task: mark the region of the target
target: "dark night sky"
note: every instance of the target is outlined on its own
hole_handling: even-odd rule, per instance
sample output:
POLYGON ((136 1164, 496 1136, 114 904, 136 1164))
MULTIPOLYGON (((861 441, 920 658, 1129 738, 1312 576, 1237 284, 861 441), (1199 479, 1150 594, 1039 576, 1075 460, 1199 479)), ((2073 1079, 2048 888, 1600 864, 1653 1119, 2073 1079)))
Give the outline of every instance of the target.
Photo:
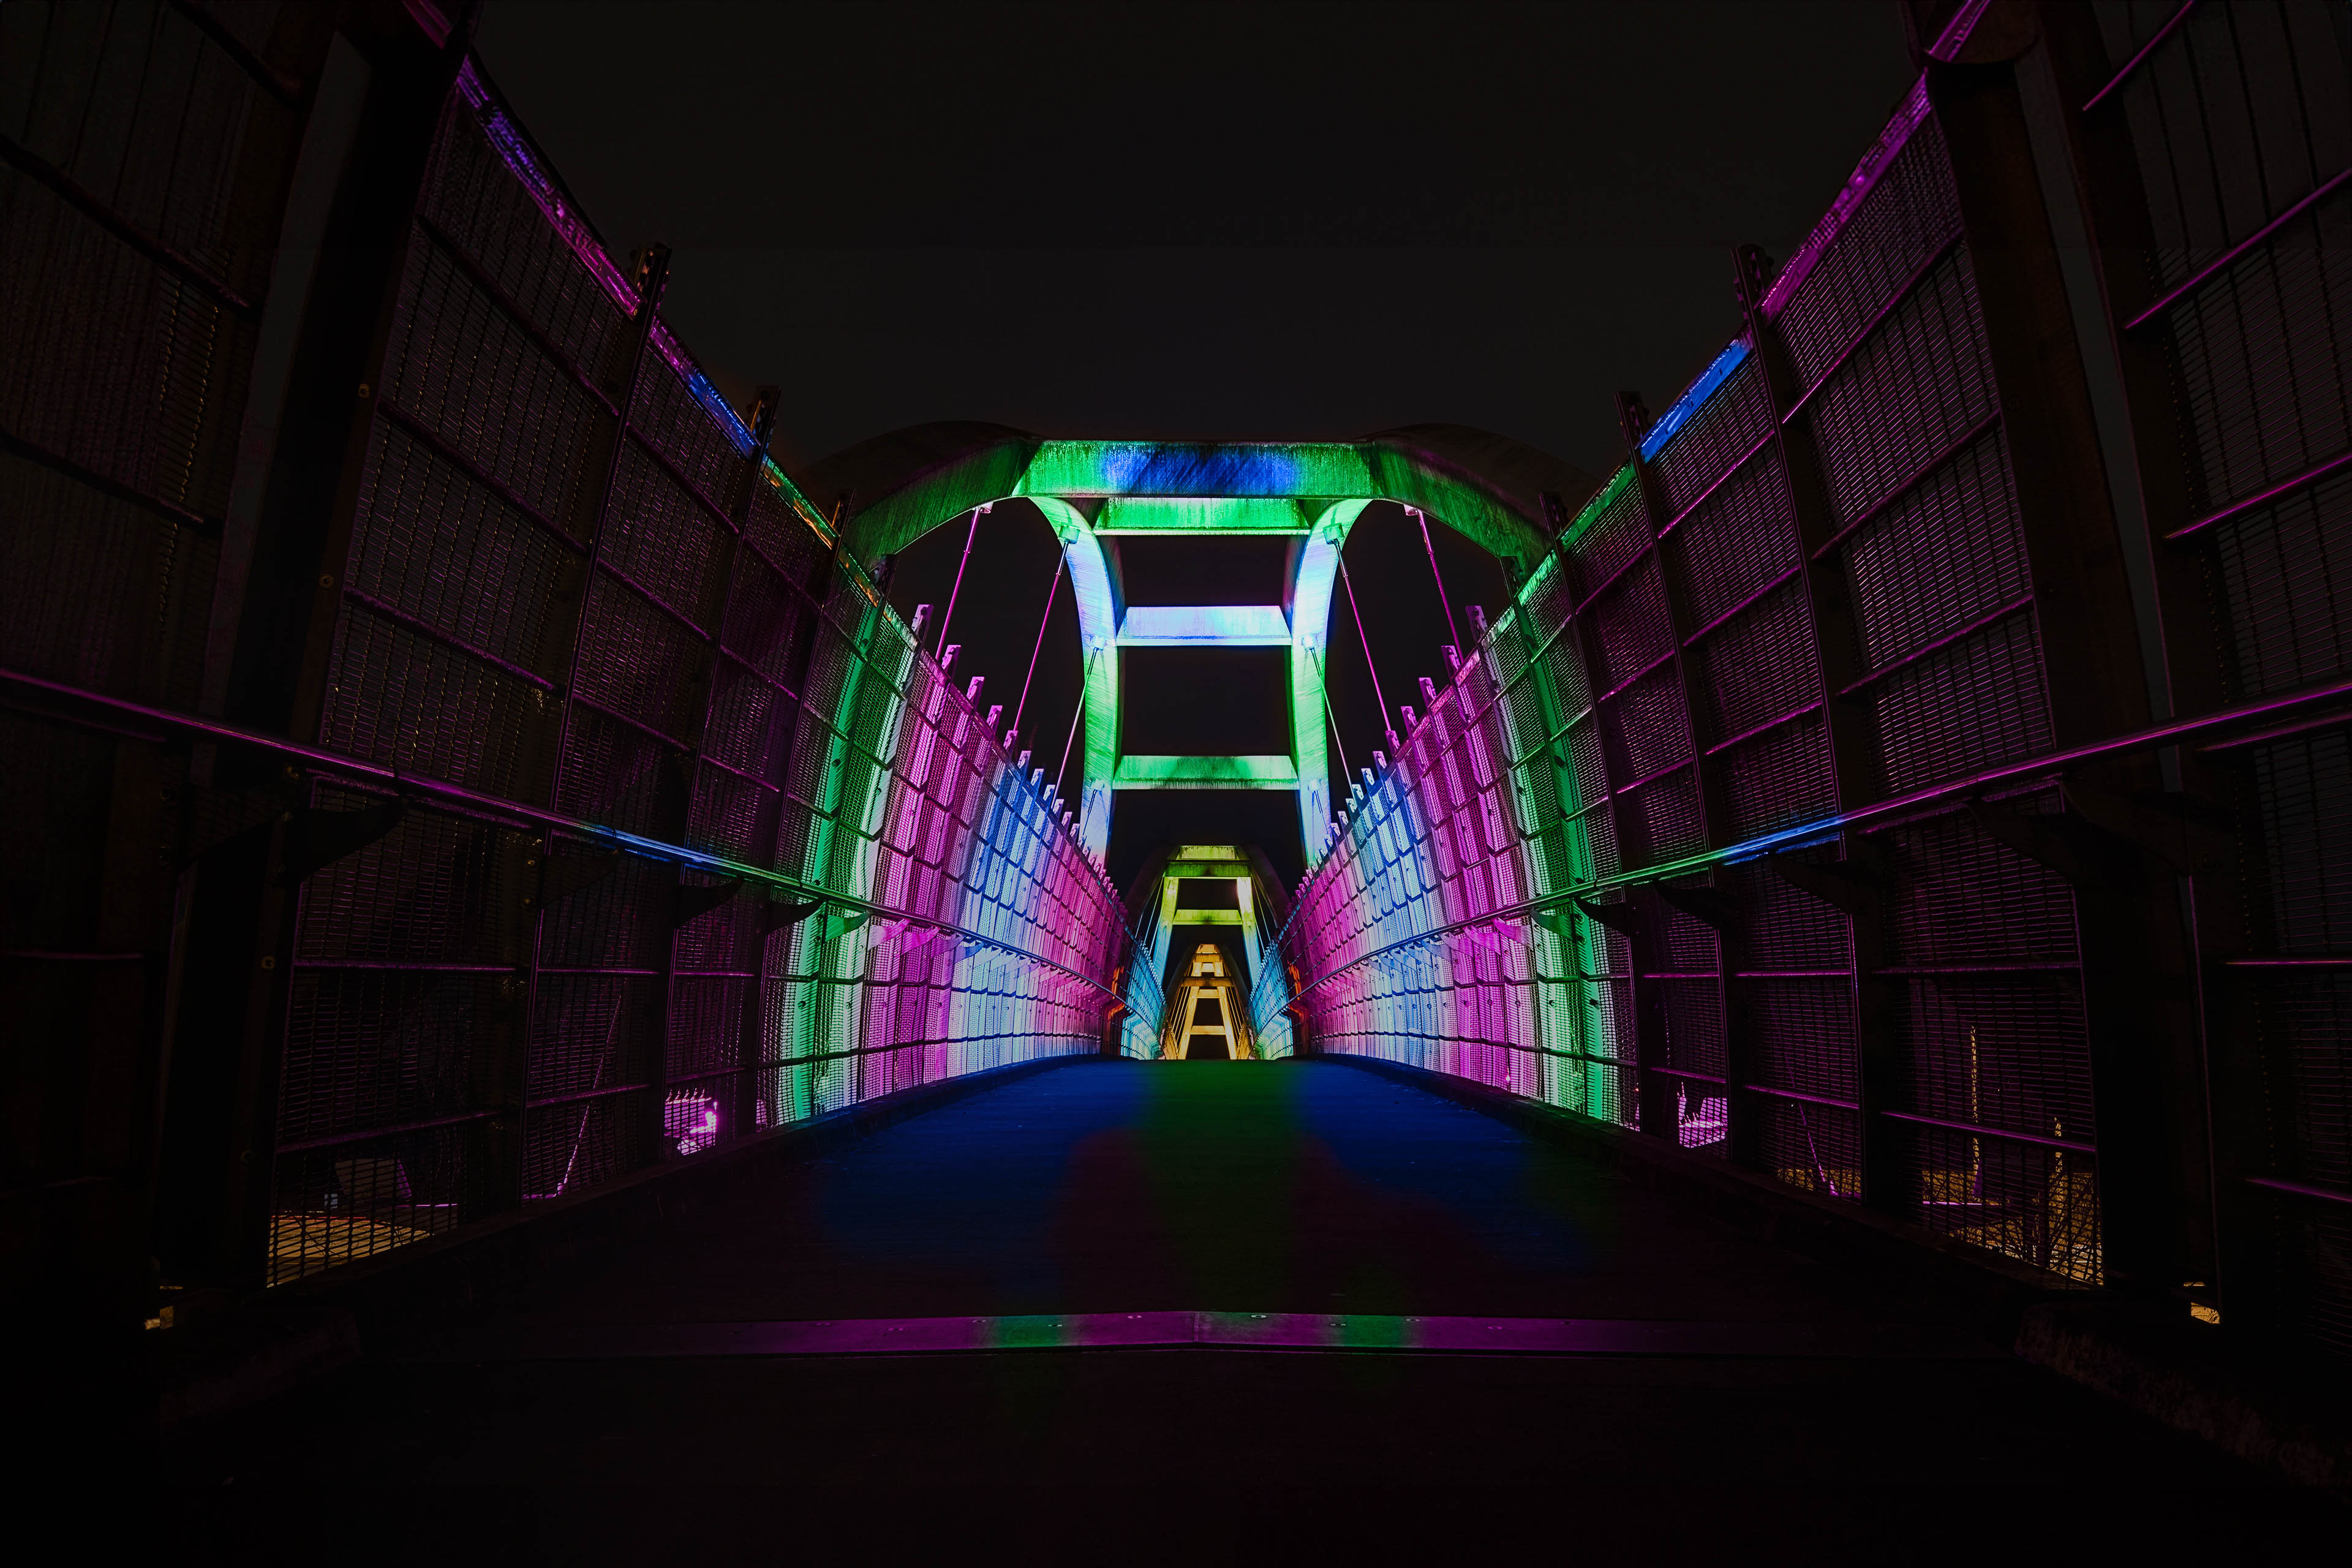
MULTIPOLYGON (((1648 5, 644 5, 572 0, 488 0, 478 44, 492 74, 615 251, 657 237, 675 249, 666 315, 729 394, 781 384, 778 455, 792 468, 876 434, 928 420, 980 418, 1053 435, 1337 439, 1427 420, 1496 429, 1602 475, 1617 459, 1612 393, 1633 386, 1662 408, 1737 329, 1727 251, 1750 240, 1784 258, 1819 216, 1915 74, 1887 0, 1661 0, 1648 5)), ((1013 706, 1054 566, 1052 541, 1032 508, 1010 505, 983 521, 955 626, 960 672, 989 675, 992 699, 1013 706)), ((1391 712, 1447 638, 1417 533, 1386 506, 1371 508, 1347 552, 1391 712)), ((1057 762, 1076 695, 1076 634, 1061 595, 1022 742, 1057 762)), ((1139 834, 1191 834, 1254 799, 1126 795, 1116 861, 1140 859, 1139 834)), ((1380 728, 1344 604, 1332 621, 1332 692, 1350 759, 1361 766, 1380 728)), ((905 552, 894 601, 943 603, 964 539, 961 521, 905 552)), ((1498 606, 1501 584, 1481 552, 1440 529, 1439 557, 1454 598, 1498 606)))

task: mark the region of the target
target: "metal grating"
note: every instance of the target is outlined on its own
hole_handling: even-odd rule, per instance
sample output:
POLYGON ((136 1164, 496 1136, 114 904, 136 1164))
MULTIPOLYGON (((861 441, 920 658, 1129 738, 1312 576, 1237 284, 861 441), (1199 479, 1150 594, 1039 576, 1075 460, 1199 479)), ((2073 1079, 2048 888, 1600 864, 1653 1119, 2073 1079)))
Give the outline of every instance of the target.
POLYGON ((1910 1165, 1916 1175, 1910 1196, 1917 1219, 1934 1233, 2019 1259, 2064 1278, 2089 1284, 2101 1279, 2099 1202, 2095 1159, 2081 1152, 1921 1127, 1913 1132, 1910 1165))
MULTIPOLYGON (((1742 1009, 1753 1085, 1801 1094, 1853 1110, 1860 1101, 1859 1063, 1851 982, 1843 975, 1784 974, 1741 980, 1737 1005, 1742 1009)), ((1859 1180, 1840 1184, 1849 1196, 1859 1190, 1859 1180)))
MULTIPOLYGON (((2177 456, 2183 507, 2165 525, 2205 566, 2221 689, 2243 700, 2339 678, 2346 668, 2344 521, 2352 492, 2340 466, 2352 457, 2352 370, 2345 342, 2352 305, 2352 85, 2343 70, 2342 10, 2311 0, 2197 6, 2157 42, 2147 17, 2109 5, 2097 13, 2109 51, 2152 47, 2116 96, 2147 231, 2135 257, 2148 301, 2125 328, 2161 345, 2169 395, 2151 413, 2177 456)), ((2247 952, 2229 973, 2253 1033, 2260 1083, 2231 1088, 2263 1109, 2260 1136, 2225 1152, 2269 1225, 2280 1296, 2255 1308, 2338 1355, 2352 1353, 2352 1274, 2342 1206, 2352 1200, 2352 1129, 2344 1108, 2343 1018, 2336 963, 2346 952, 2346 822, 2352 815, 2344 731, 2329 725, 2241 753, 2242 929, 2200 934, 2221 951, 2247 952)))
POLYGON ((1970 773, 1991 764, 2045 752, 2053 745, 2044 696, 2038 639, 2029 620, 2013 616, 1976 636, 1955 642, 1890 674, 1873 687, 1868 697, 1883 750, 1881 786, 1888 794, 1970 773))
POLYGON ((1958 1238, 2084 1281, 2101 1277, 2095 1147, 2072 891, 1948 807, 1834 852, 1841 809, 2050 750, 2053 739, 2023 525, 1999 422, 1990 351, 1947 149, 1922 83, 1764 311, 1795 374, 1780 442, 1763 353, 1745 353, 1650 456, 1618 472, 1578 517, 1332 842, 1303 886, 1255 1006, 1260 1026, 1292 1007, 1318 1046, 1459 1073, 1745 1162, 1798 1187, 1909 1215, 1958 1238), (1785 848, 1868 902, 1853 916, 1784 875, 1750 866, 1681 874, 1696 858, 1813 827, 1785 848), (1872 1005, 1895 1075, 1873 1101, 1886 1122, 1865 1194, 1861 994, 1893 987, 1894 1005, 1872 1005), (1804 555, 1792 464, 1817 461, 1824 495, 1814 560, 1804 555), (1834 611, 1857 646, 1821 647, 1816 616, 1834 611), (1649 867, 1685 892, 1624 894, 1649 867), (1824 668, 1861 673, 1832 691, 1824 668))
POLYGON ((1760 1099, 1754 1110, 1759 1121, 1759 1157, 1764 1169, 1790 1185, 1832 1198, 1853 1201, 1861 1196, 1860 1116, 1851 1110, 1796 1099, 1760 1099))
POLYGON ((1840 524, 1855 524, 1996 410, 1991 365, 1968 251, 1961 247, 1935 268, 1836 367, 1805 412, 1821 454, 1832 518, 1840 524))
POLYGON ((1727 748, 1717 766, 1722 776, 1727 835, 1742 838, 1764 836, 1822 818, 1835 809, 1836 793, 1827 731, 1818 714, 1809 714, 1727 748))
MULTIPOLYGON (((1778 322, 1801 387, 1814 387, 1922 267, 1927 266, 1958 236, 1959 220, 1947 147, 1940 128, 1931 116, 1917 120, 1893 159, 1780 310, 1778 322)), ((1897 123, 1915 120, 1926 108, 1923 102, 1898 110, 1897 123)), ((1925 81, 1914 92, 1924 100, 1925 81)))
MULTIPOLYGON (((0 7, 0 666, 117 698, 192 712, 205 700, 208 644, 253 363, 302 116, 256 81, 183 8, 161 4, 92 5, 24 1, 0 7)), ((0 1148, 17 1237, 11 1258, 11 1305, 110 1322, 138 1321, 154 1251, 156 1118, 179 858, 282 813, 284 803, 190 789, 191 754, 142 726, 99 731, 21 710, 0 717, 0 788, 10 829, 0 850, 0 1005, 10 1023, 5 1091, 12 1110, 0 1148)))
POLYGON ((2339 1357, 2352 1357, 2352 1223, 2336 1211, 2293 1214, 2282 1216, 2289 1299, 2299 1327, 2309 1339, 2339 1357))
POLYGON ((2256 936, 2259 949, 2282 953, 2320 956, 2352 954, 2352 733, 2339 727, 2254 749, 2249 760, 2263 828, 2261 883, 2269 892, 2266 928, 2256 936))
POLYGON ((2352 1191, 2352 974, 2321 973, 2265 978, 2247 984, 2262 1046, 2272 1069, 2264 1112, 2275 1168, 2286 1179, 2352 1191))
POLYGON ((1698 729, 1704 743, 1729 742, 1819 704, 1821 697, 1819 672, 1812 647, 1811 617, 1802 583, 1793 582, 1769 592, 1701 641, 1693 650, 1694 685, 1699 704, 1698 729))
POLYGON ((2352 635, 2338 609, 2345 584, 2352 579, 2352 477, 2297 491, 2216 529, 2213 548, 2229 616, 2230 663, 2223 674, 2233 691, 2250 697, 2303 687, 2352 668, 2352 635))
POLYGON ((1751 354, 1732 370, 1722 384, 1658 451, 1653 466, 1669 516, 1677 516, 1689 509, 1769 431, 1776 418, 1759 363, 1751 354))
MULTIPOLYGON (((1667 553, 1696 628, 1711 627, 1800 566, 1800 545, 1778 450, 1769 447, 1729 475, 1706 500, 1694 507, 1668 537, 1667 553)), ((1671 456, 1680 445, 1679 439, 1665 449, 1671 456)))
MULTIPOLYGON (((900 625, 728 415, 657 321, 633 358, 635 300, 493 95, 469 76, 445 118, 404 271, 332 641, 321 741, 515 802, 541 802, 577 826, 523 826, 413 809, 390 835, 309 879, 300 891, 296 1000, 287 1023, 269 1279, 277 1282, 884 1093, 1035 1056, 1098 1050, 1131 937, 1114 891, 900 625), (686 844, 841 897, 794 907, 607 847, 607 827, 686 844)), ((365 810, 382 797, 331 790, 320 808, 365 810)), ((1139 977, 1129 998, 1154 1026, 1157 994, 1139 977)))

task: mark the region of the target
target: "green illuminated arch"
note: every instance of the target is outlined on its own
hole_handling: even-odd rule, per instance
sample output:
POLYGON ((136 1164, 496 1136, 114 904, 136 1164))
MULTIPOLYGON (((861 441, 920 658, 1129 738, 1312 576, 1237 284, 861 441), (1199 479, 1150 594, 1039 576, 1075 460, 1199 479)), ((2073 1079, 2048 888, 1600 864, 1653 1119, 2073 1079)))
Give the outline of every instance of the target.
POLYGON ((1076 812, 1083 841, 1098 855, 1107 851, 1115 789, 1154 787, 1277 787, 1297 791, 1303 843, 1310 862, 1318 858, 1330 815, 1323 678, 1332 579, 1347 534, 1367 504, 1386 500, 1417 509, 1496 555, 1514 587, 1537 567, 1549 547, 1543 497, 1555 494, 1570 513, 1598 485, 1580 469, 1507 437, 1456 426, 1414 426, 1349 442, 1204 443, 1044 438, 1003 426, 963 423, 915 426, 870 440, 814 466, 803 486, 821 505, 841 497, 845 546, 864 563, 895 552, 976 507, 1015 497, 1034 501, 1060 538, 1071 567, 1086 668, 1085 771, 1076 812), (1290 758, 1125 758, 1118 756, 1118 663, 1120 643, 1290 647, 1290 758), (1123 534, 1298 537, 1298 565, 1286 606, 1160 611, 1142 632, 1131 626, 1099 540, 1123 534))

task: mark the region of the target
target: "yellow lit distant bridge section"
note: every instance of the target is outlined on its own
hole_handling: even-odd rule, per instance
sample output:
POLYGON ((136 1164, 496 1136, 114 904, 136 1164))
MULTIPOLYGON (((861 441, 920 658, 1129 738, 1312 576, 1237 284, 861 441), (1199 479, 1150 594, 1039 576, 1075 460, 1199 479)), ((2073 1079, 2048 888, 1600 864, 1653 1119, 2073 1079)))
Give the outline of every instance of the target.
POLYGON ((1165 974, 1171 954, 1181 950, 1186 932, 1221 927, 1235 929, 1239 937, 1243 973, 1232 973, 1216 942, 1199 942, 1177 984, 1167 987, 1168 1004, 1162 1025, 1161 1055, 1173 1060, 1192 1055, 1192 1037, 1196 1031, 1218 1037, 1234 1060, 1256 1058, 1247 1026, 1250 995, 1265 961, 1259 900, 1247 852, 1233 845, 1181 845, 1173 849, 1160 872, 1149 939, 1150 962, 1155 978, 1165 974))
POLYGON ((1167 1016, 1163 1058, 1192 1059, 1204 1041, 1216 1042, 1215 1059, 1255 1059, 1255 1055, 1247 1019, 1248 994, 1226 973, 1223 955, 1213 943, 1202 942, 1196 949, 1186 977, 1173 994, 1167 1016))

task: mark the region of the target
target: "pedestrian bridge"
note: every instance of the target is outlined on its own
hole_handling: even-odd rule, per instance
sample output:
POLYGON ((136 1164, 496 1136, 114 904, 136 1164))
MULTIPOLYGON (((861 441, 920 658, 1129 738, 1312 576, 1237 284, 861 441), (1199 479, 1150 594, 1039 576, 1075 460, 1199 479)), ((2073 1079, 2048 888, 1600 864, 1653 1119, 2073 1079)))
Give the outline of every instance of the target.
POLYGON ((67 1380, 29 1404, 157 1461, 243 1542, 325 1540, 417 1495, 457 1500, 403 1526, 445 1552, 533 1534, 567 1554, 706 1557, 1015 1513, 1065 1556, 1342 1545, 1441 1548, 1530 1519, 1562 1547, 1680 1558, 1785 1531, 1816 1547, 1969 1533, 2011 1555, 2149 1527, 2245 1548, 2306 1519, 2263 1475, 2352 1483, 2352 1447, 2305 1398, 2352 1365, 2352 1129, 2344 1117, 2352 826, 2340 279, 2342 60, 2236 7, 1915 6, 1924 72, 1800 247, 1727 257, 1727 335, 1663 406, 1619 393, 1620 460, 1599 478, 1497 434, 1433 423, 1318 442, 919 426, 789 474, 772 457, 774 389, 731 406, 663 315, 667 250, 610 250, 446 16, 423 0, 253 20, 247 8, 6 5, 6 103, 0 425, 0 784, 6 791, 7 1310, 67 1380), (930 531, 1015 501, 1048 519, 1079 606, 1074 797, 887 587, 893 558, 930 531), (1498 563, 1508 604, 1464 615, 1345 766, 1327 664, 1351 529, 1375 506, 1465 537, 1498 563), (1181 756, 1128 747, 1121 662, 1171 647, 1281 657, 1283 741, 1181 756), (1119 541, 1281 540, 1281 584, 1246 604, 1129 603, 1119 541), (1231 809, 1286 791, 1280 855, 1228 823, 1109 868, 1122 809, 1178 788, 1231 809), (2235 205, 2163 205, 2223 169, 2235 205))

